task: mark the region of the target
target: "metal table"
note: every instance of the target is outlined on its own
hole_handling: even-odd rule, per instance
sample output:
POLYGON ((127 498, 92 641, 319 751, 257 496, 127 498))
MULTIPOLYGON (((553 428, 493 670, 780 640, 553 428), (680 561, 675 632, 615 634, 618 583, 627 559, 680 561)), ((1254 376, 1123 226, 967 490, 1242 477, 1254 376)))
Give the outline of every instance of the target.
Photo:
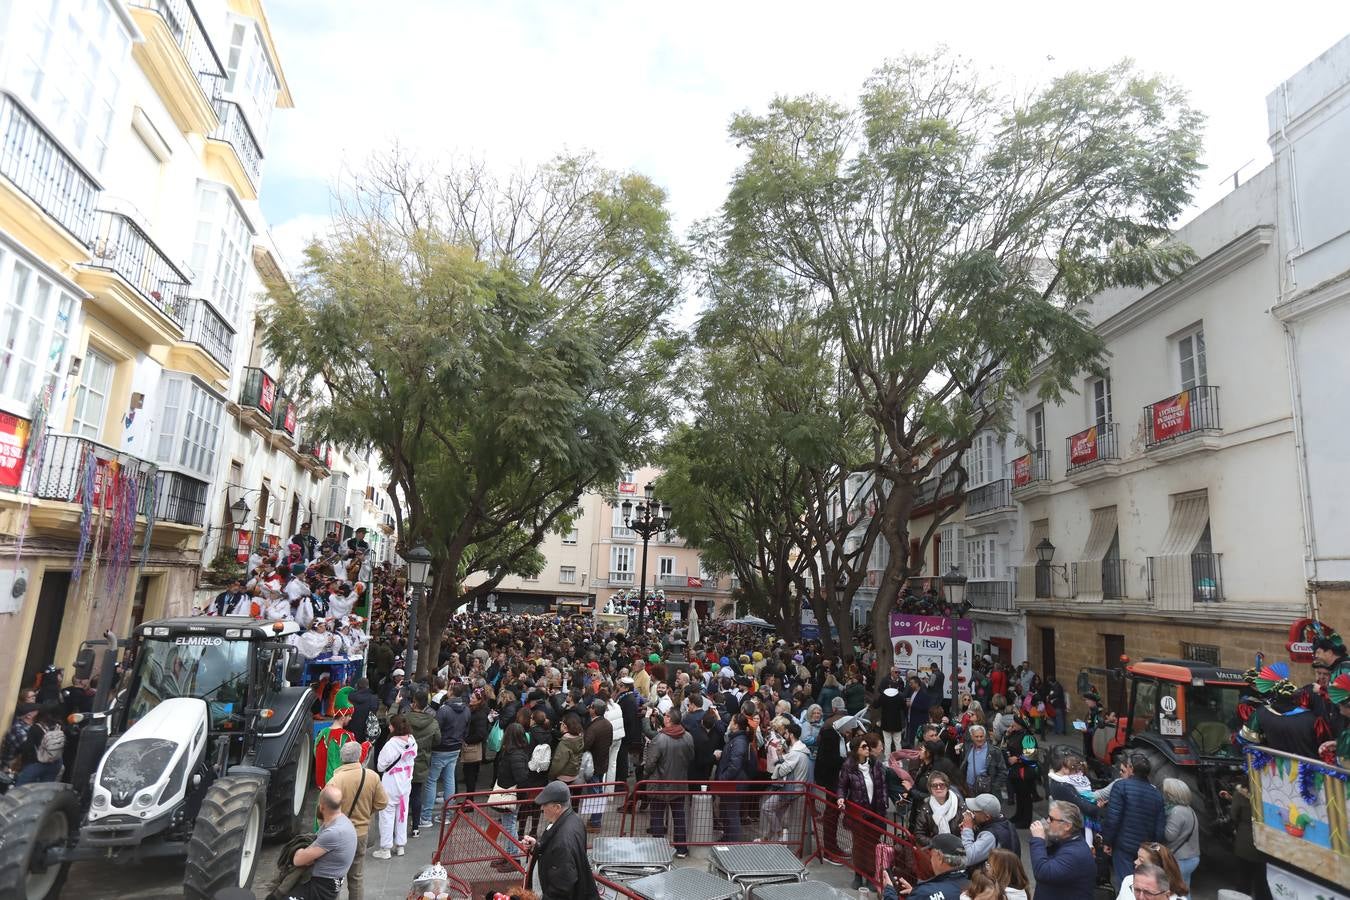
POLYGON ((757 884, 751 887, 749 893, 750 900, 845 900, 853 895, 824 882, 814 881, 802 881, 800 882, 774 882, 757 884))
POLYGON ((798 882, 804 880, 806 873, 806 865, 783 844, 759 844, 720 845, 712 847, 710 853, 710 871, 722 874, 733 882, 745 885, 773 882, 798 882))
POLYGON ((741 887, 717 876, 693 868, 681 867, 670 871, 641 878, 627 883, 627 889, 647 900, 735 900, 741 896, 741 887))
POLYGON ((674 848, 665 837, 620 837, 609 836, 596 838, 590 853, 590 860, 599 873, 607 876, 634 877, 665 872, 669 870, 674 858, 674 848))

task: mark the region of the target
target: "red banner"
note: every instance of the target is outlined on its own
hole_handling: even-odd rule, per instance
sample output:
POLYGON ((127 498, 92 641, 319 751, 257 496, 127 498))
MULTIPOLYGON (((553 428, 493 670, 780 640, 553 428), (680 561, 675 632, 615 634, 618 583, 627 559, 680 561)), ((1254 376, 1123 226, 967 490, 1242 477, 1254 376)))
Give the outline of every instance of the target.
POLYGON ((1014 487, 1018 487, 1031 483, 1032 457, 1030 453, 1018 458, 1013 461, 1013 483, 1014 487))
POLYGON ((288 402, 284 416, 284 428, 287 433, 294 434, 296 426, 296 412, 294 403, 288 402))
POLYGON ((636 484, 633 482, 620 482, 618 486, 618 491, 621 493, 632 494, 636 494, 636 484))
POLYGON ((1191 405, 1190 391, 1183 391, 1177 395, 1154 404, 1152 410, 1152 423, 1153 439, 1156 443, 1192 430, 1191 405))
POLYGON ((276 398, 276 383, 265 373, 263 373, 259 399, 259 407, 265 412, 270 413, 273 411, 276 398))
POLYGON ((694 588, 703 588, 703 582, 701 577, 687 576, 687 587, 694 588))
POLYGON ((240 529, 238 533, 236 549, 236 561, 242 564, 246 564, 250 555, 251 531, 240 529))
POLYGON ((28 420, 6 413, 0 413, 0 488, 17 489, 22 481, 24 462, 30 431, 30 424, 28 420))
POLYGON ((1097 460, 1099 455, 1098 440, 1098 428, 1094 426, 1073 436, 1070 440, 1070 464, 1075 465, 1080 465, 1097 460))

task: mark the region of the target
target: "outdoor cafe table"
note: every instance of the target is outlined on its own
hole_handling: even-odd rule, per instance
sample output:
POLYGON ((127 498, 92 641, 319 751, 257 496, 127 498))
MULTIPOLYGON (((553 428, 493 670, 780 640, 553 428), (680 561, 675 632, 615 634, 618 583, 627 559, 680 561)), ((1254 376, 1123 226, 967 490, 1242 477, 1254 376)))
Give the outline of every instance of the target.
POLYGON ((665 837, 622 837, 609 836, 596 838, 590 853, 591 862, 599 873, 605 875, 635 876, 665 872, 669 870, 674 858, 674 848, 665 837))
POLYGON ((823 882, 815 881, 763 883, 752 886, 749 893, 751 900, 843 900, 853 895, 823 882))
POLYGON ((771 881, 800 881, 805 878, 806 865, 783 844, 758 843, 758 844, 720 845, 712 847, 710 853, 710 871, 723 874, 731 881, 746 885, 771 881))
POLYGON ((734 900, 742 894, 740 886, 711 874, 693 868, 683 867, 628 882, 626 886, 628 890, 647 900, 734 900))

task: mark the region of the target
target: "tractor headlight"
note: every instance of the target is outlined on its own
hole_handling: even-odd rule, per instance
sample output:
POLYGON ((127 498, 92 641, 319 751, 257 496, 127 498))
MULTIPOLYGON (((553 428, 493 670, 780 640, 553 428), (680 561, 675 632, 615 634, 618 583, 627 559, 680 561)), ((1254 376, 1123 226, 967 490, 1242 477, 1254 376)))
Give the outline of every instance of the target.
POLYGON ((153 804, 154 796, 149 792, 143 792, 136 797, 135 804, 138 809, 144 809, 149 807, 153 804))
POLYGON ((108 798, 106 794, 102 793, 96 793, 92 802, 92 806, 96 808, 105 808, 108 804, 108 798))
POLYGON ((226 629, 224 634, 226 638, 239 638, 243 635, 241 629, 233 628, 231 629, 226 629))

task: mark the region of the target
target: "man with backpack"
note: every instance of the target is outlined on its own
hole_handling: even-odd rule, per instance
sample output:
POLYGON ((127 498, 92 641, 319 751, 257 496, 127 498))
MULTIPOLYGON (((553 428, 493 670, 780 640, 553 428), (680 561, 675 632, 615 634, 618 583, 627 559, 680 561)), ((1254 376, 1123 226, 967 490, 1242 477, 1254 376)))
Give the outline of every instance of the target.
POLYGON ((388 806, 389 799, 378 774, 370 771, 361 762, 361 745, 350 741, 341 748, 341 764, 329 780, 329 786, 336 786, 342 794, 342 811, 351 822, 357 837, 354 859, 347 874, 348 900, 363 900, 363 865, 370 823, 373 817, 388 806))
POLYGON ((65 748, 66 736, 60 716, 60 708, 54 705, 47 705, 40 710, 29 731, 21 755, 23 765, 15 781, 15 785, 57 781, 61 773, 65 748))

